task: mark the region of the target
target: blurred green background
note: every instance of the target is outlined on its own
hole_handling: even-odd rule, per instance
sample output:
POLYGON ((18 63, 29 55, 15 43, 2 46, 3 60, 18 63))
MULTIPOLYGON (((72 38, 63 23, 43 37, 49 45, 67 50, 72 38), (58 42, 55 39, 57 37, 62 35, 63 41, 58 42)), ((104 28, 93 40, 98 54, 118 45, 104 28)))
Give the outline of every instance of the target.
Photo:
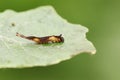
POLYGON ((0 69, 0 80, 120 80, 120 30, 120 0, 0 0, 0 12, 1 12, 7 9, 12 9, 16 11, 23 11, 35 8, 39 6, 48 5, 52 5, 61 16, 66 19, 70 22, 80 24, 85 26, 89 28, 89 33, 87 33, 87 38, 94 43, 94 44, 97 49, 97 54, 95 55, 82 54, 75 57, 70 60, 62 62, 59 64, 46 67, 39 67, 20 69, 0 69))

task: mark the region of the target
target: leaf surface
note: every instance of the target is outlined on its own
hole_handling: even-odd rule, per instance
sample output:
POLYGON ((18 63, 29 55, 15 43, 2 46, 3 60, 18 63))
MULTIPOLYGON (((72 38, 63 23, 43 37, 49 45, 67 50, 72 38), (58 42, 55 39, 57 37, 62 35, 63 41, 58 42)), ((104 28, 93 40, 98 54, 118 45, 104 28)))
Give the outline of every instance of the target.
POLYGON ((20 12, 19 13, 12 10, 6 10, 5 12, 1 13, 0 14, 0 52, 0 68, 17 68, 21 67, 22 68, 26 67, 41 66, 46 66, 58 63, 64 60, 65 60, 69 59, 75 55, 85 52, 88 52, 92 54, 95 54, 96 51, 95 48, 91 42, 86 39, 86 32, 88 32, 88 30, 87 28, 77 24, 73 24, 68 22, 64 19, 59 16, 56 12, 53 7, 49 6, 43 6, 45 7, 41 7, 34 9, 28 11, 20 12), (40 44, 36 44, 33 42, 16 36, 16 32, 29 36, 36 36, 41 37, 54 35, 58 35, 62 34, 64 38, 64 43, 49 44, 47 45, 40 44))

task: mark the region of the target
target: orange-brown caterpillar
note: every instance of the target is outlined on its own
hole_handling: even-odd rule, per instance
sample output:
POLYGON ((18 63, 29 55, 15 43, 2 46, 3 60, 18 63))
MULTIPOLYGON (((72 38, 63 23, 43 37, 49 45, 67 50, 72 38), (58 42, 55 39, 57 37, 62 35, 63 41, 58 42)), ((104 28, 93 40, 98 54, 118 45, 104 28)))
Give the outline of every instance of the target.
POLYGON ((52 35, 54 36, 49 36, 41 37, 29 36, 25 36, 21 34, 17 33, 16 32, 16 36, 30 40, 31 40, 39 44, 43 44, 52 43, 59 43, 64 42, 64 37, 63 39, 62 35, 61 33, 59 36, 52 35))

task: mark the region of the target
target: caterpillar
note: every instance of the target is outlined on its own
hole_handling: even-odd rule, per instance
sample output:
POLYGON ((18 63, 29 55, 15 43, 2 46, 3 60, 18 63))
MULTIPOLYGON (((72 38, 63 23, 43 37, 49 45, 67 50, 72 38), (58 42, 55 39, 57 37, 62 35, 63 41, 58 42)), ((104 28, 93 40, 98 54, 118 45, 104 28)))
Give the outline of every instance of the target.
POLYGON ((56 43, 61 43, 62 42, 63 43, 64 42, 64 38, 63 38, 61 33, 59 36, 54 36, 56 35, 42 37, 30 36, 24 36, 23 34, 19 34, 17 31, 16 36, 26 39, 36 42, 38 44, 43 44, 56 43))

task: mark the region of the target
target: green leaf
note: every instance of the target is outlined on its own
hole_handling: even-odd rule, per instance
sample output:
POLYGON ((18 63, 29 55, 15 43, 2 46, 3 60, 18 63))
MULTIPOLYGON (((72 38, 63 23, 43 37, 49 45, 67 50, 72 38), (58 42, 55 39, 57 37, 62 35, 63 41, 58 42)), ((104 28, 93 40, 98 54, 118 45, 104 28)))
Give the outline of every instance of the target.
POLYGON ((26 67, 41 66, 46 66, 58 63, 64 60, 66 60, 71 58, 74 56, 84 52, 88 52, 92 54, 95 54, 96 51, 95 48, 91 42, 86 39, 86 32, 88 32, 88 30, 87 28, 77 24, 72 24, 68 22, 64 19, 59 16, 55 11, 53 7, 49 6, 43 6, 45 7, 40 7, 32 10, 21 12, 19 12, 19 13, 12 10, 6 10, 5 12, 1 13, 0 14, 0 58, 0 68, 17 68, 21 67, 22 68, 26 67), (36 36, 41 37, 54 35, 58 35, 62 34, 62 35, 64 38, 64 43, 60 44, 59 43, 47 45, 40 44, 36 44, 32 41, 18 37, 16 36, 16 32, 29 36, 36 36))

